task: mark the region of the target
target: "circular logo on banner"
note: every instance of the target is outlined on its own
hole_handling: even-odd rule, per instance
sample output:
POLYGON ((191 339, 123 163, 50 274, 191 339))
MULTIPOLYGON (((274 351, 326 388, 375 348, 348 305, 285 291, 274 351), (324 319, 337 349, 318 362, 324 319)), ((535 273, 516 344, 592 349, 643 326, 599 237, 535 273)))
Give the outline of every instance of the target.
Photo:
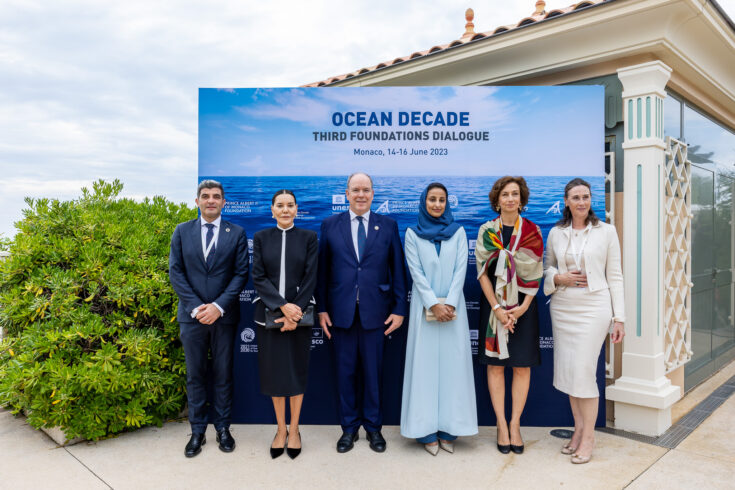
POLYGON ((458 199, 456 195, 449 195, 448 202, 449 200, 450 208, 456 208, 458 205, 458 199))
POLYGON ((248 343, 252 342, 255 338, 255 333, 253 329, 249 328, 245 328, 241 333, 240 337, 243 343, 248 343))

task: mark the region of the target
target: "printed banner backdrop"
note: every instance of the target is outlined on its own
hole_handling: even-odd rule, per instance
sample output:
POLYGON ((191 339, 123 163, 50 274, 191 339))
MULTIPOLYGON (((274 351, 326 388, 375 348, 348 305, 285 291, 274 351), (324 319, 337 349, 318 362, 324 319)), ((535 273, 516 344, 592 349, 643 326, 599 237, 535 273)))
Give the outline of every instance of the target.
MULTIPOLYGON (((272 193, 283 188, 294 190, 300 207, 295 225, 317 231, 323 218, 349 209, 345 196, 347 175, 360 170, 373 177, 375 194, 372 210, 397 220, 402 240, 407 226, 416 224, 419 196, 427 184, 437 180, 448 187, 451 210, 467 232, 470 252, 465 291, 473 353, 479 424, 496 425, 487 389, 485 367, 477 363, 480 289, 476 277, 474 246, 480 224, 497 216, 489 207, 488 193, 498 176, 523 175, 530 186, 530 200, 523 215, 540 226, 545 239, 563 209, 563 187, 572 177, 583 177, 592 184, 593 208, 599 217, 605 215, 604 144, 604 91, 602 86, 557 87, 452 87, 199 89, 199 180, 213 178, 223 183, 227 199, 222 216, 244 227, 250 240, 257 230, 276 225, 270 210, 272 193)), ((241 316, 234 362, 235 393, 233 423, 275 423, 271 400, 259 392, 256 328, 252 322, 252 300, 257 296, 250 280, 240 297, 241 316)), ((541 366, 532 369, 531 385, 522 425, 568 426, 573 424, 567 396, 553 388, 553 340, 546 297, 539 291, 541 366)), ((333 346, 318 327, 312 329, 312 347, 309 377, 302 413, 303 424, 338 424, 333 346)), ((399 425, 406 335, 411 326, 407 323, 386 339, 383 390, 384 421, 388 425, 399 425)), ((597 378, 601 395, 598 425, 604 424, 604 353, 598 364, 597 378)), ((508 383, 506 409, 510 414, 510 387, 508 383)))

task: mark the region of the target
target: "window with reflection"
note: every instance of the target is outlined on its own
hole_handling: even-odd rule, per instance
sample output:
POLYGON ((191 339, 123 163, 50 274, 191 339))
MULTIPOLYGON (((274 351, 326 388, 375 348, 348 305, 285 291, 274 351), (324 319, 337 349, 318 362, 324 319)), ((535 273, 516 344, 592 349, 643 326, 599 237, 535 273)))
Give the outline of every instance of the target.
POLYGON ((681 102, 673 97, 671 94, 667 94, 667 96, 664 100, 664 135, 681 140, 681 102))
POLYGON ((720 366, 723 359, 731 359, 735 340, 735 241, 735 208, 733 197, 735 190, 735 133, 682 101, 668 96, 665 102, 665 134, 674 137, 679 133, 688 146, 688 159, 692 162, 691 185, 691 234, 692 245, 691 279, 693 284, 691 300, 691 336, 693 356, 685 371, 685 386, 690 387, 697 383, 720 366))
POLYGON ((687 105, 684 110, 684 131, 685 139, 689 146, 689 158, 692 163, 702 165, 714 165, 721 171, 731 174, 735 168, 735 134, 687 105))

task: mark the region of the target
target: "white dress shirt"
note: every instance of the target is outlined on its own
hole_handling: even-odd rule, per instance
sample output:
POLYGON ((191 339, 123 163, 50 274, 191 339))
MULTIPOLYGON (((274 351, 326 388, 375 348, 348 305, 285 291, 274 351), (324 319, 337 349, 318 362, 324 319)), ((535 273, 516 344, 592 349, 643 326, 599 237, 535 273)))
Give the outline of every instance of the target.
POLYGON ((280 263, 279 286, 279 294, 285 301, 286 277, 286 238, 287 234, 286 232, 294 227, 293 222, 290 227, 285 229, 277 225, 277 228, 282 231, 282 237, 281 256, 280 263))
POLYGON ((221 221, 221 215, 209 224, 204 218, 200 218, 201 236, 202 244, 202 248, 206 262, 207 256, 207 251, 206 236, 208 232, 208 227, 205 225, 210 224, 214 225, 213 232, 213 237, 214 247, 216 250, 221 221))
MULTIPOLYGON (((214 225, 212 242, 216 252, 218 238, 221 221, 221 215, 210 223, 206 221, 203 217, 200 217, 200 222, 202 246, 204 257, 206 263, 207 253, 206 236, 209 230, 206 224, 212 224, 214 225)), ((191 311, 191 317, 195 318, 198 313, 200 308, 205 305, 200 305, 191 311)), ((224 316, 225 312, 216 302, 211 303, 219 310, 221 315, 224 316)))
MULTIPOLYGON (((359 259, 359 251, 357 237, 359 222, 357 218, 358 215, 350 209, 349 212, 350 216, 351 230, 351 234, 354 247, 356 255, 359 259)), ((364 214, 362 215, 363 219, 363 223, 365 228, 366 234, 366 239, 368 232, 369 228, 368 224, 369 224, 370 211, 369 210, 364 214)))

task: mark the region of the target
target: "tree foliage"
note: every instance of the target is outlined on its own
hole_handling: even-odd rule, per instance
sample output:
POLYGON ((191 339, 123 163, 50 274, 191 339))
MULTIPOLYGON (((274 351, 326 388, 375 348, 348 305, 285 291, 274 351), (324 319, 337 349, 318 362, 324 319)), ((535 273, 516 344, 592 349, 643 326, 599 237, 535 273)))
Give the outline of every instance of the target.
POLYGON ((6 336, 0 345, 0 404, 16 412, 24 411, 33 427, 61 427, 69 438, 80 436, 94 440, 129 429, 162 422, 180 412, 185 402, 185 366, 175 318, 177 299, 168 279, 169 240, 176 224, 197 216, 194 209, 156 197, 139 202, 118 197, 123 185, 117 180, 110 183, 101 180, 94 183, 91 191, 84 187, 80 199, 69 201, 27 198, 23 219, 15 225, 18 232, 9 245, 10 257, 0 262, 0 324, 6 336))

